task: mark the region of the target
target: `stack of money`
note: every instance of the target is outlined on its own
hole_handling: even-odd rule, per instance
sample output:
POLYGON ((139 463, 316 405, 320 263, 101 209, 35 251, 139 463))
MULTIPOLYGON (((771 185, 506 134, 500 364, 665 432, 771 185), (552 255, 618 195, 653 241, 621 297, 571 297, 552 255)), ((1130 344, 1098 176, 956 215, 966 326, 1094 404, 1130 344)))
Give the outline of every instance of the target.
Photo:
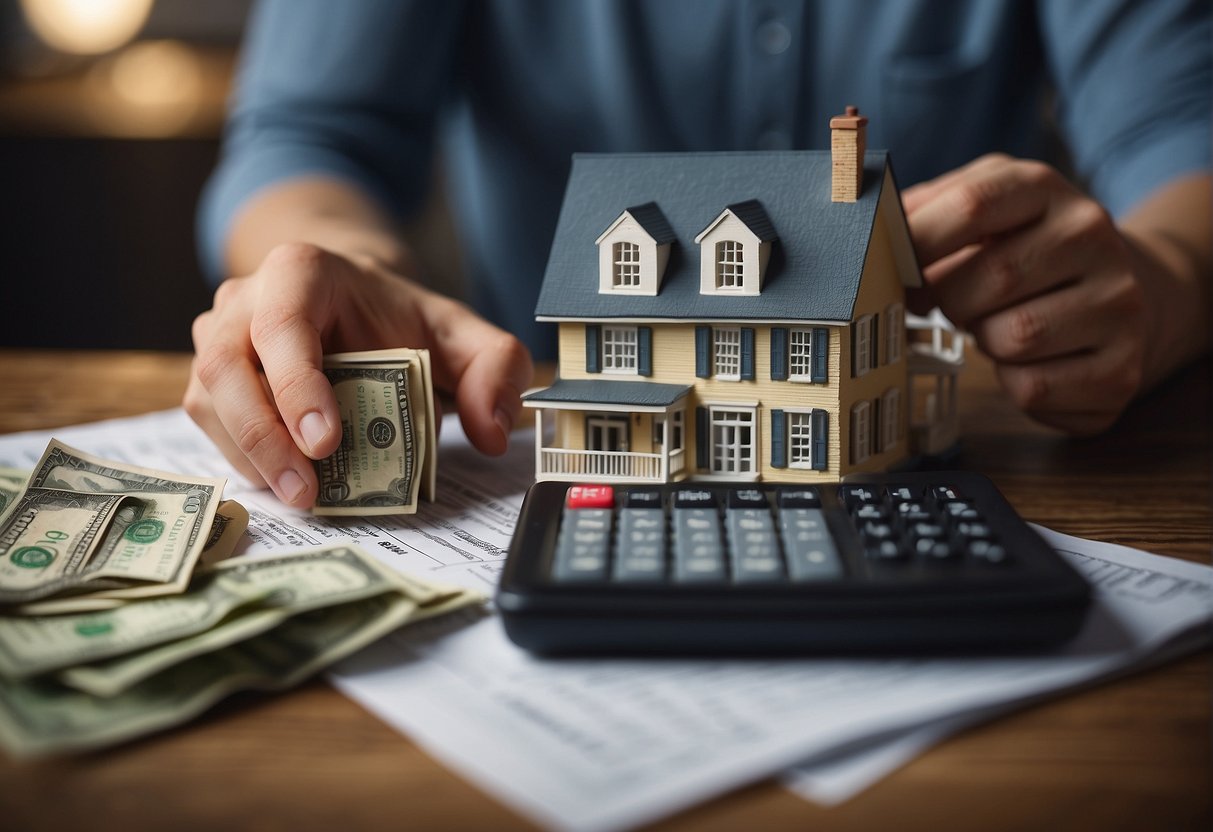
POLYGON ((248 514, 234 502, 221 503, 225 479, 183 476, 104 460, 52 440, 39 462, 19 489, 6 490, 6 507, 0 515, 0 611, 22 610, 39 614, 113 607, 127 600, 181 593, 185 588, 208 545, 210 563, 230 554, 248 522, 248 514))
POLYGON ((435 499, 437 441, 432 377, 428 350, 397 349, 325 355, 323 367, 336 395, 342 428, 342 443, 332 455, 316 463, 320 491, 314 510, 319 515, 415 514, 419 496, 435 499))
POLYGON ((429 584, 392 571, 355 546, 340 544, 275 556, 237 558, 200 570, 184 594, 134 601, 100 612, 40 617, 0 616, 0 745, 16 757, 100 748, 185 722, 237 690, 283 690, 402 625, 484 602, 484 596, 472 591, 429 584))

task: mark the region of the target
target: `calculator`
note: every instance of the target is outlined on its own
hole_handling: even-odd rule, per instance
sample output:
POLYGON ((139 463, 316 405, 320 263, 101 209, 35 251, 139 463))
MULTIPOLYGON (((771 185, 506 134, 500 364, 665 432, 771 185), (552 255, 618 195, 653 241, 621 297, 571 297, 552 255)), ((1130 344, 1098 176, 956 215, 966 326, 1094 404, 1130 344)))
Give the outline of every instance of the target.
POLYGON ((851 477, 842 484, 793 484, 694 482, 615 485, 537 481, 526 495, 495 600, 508 637, 520 647, 541 654, 638 654, 939 653, 1028 649, 1060 643, 1077 634, 1091 596, 1088 583, 1028 526, 987 478, 971 472, 915 472, 851 477))

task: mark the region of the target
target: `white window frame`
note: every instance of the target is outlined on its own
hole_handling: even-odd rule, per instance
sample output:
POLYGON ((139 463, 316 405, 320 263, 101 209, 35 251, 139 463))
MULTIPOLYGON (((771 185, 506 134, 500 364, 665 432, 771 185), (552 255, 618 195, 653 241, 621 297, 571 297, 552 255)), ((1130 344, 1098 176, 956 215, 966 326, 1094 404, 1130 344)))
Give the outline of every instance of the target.
POLYGON ((881 446, 882 452, 890 450, 896 447, 901 437, 901 416, 900 412, 901 402, 901 390, 895 387, 886 391, 882 396, 881 411, 881 419, 882 423, 880 427, 882 439, 881 446))
POLYGON ((638 375, 638 329, 634 326, 603 326, 601 330, 601 364, 603 373, 633 375, 638 375))
POLYGON ((641 258, 640 245, 634 242, 626 241, 618 241, 612 244, 613 263, 612 288, 631 289, 638 288, 641 284, 641 258))
POLYGON ((854 377, 861 377, 868 373, 873 363, 871 352, 873 345, 871 341, 871 328, 872 314, 860 316, 854 323, 855 331, 854 345, 856 354, 853 358, 854 377))
POLYGON ((885 313, 885 347, 886 363, 894 363, 902 358, 902 344, 904 340, 904 305, 898 302, 888 306, 885 313))
POLYGON ((785 409, 785 443, 787 464, 789 468, 804 469, 812 469, 813 458, 812 409, 785 409))
POLYGON ((758 474, 757 459, 757 439, 758 421, 756 417, 756 408, 729 406, 709 406, 710 456, 709 470, 713 475, 722 476, 753 475, 758 474), (748 428, 748 441, 742 441, 743 433, 748 428), (721 441, 730 435, 732 440, 727 442, 721 441))
POLYGON ((852 464, 864 463, 871 456, 871 427, 870 423, 871 411, 870 403, 866 400, 856 403, 851 410, 851 422, 850 453, 852 464))
POLYGON ((716 283, 716 290, 731 291, 744 289, 744 244, 737 240, 720 240, 715 245, 716 283))
POLYGON ((720 380, 733 381, 739 381, 741 376, 741 327, 712 327, 712 361, 713 377, 720 380))
POLYGON ((812 345, 813 335, 812 329, 804 328, 790 328, 788 334, 788 379, 791 381, 810 382, 812 378, 813 349, 812 345))

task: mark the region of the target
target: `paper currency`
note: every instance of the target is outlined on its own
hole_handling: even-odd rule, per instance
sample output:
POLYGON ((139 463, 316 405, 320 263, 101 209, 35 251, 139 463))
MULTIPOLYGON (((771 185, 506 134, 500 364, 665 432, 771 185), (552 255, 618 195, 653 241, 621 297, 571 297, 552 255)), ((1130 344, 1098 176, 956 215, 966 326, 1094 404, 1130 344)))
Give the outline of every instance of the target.
POLYGON ((8 508, 16 501, 20 494, 24 491, 29 472, 11 468, 0 466, 0 520, 4 517, 8 508))
MULTIPOLYGON (((230 557, 246 531, 249 521, 248 511, 239 503, 233 500, 223 500, 218 506, 210 534, 196 565, 198 569, 216 564, 230 557)), ((108 597, 100 593, 84 593, 61 598, 52 598, 19 605, 5 610, 6 614, 45 616, 98 611, 117 608, 124 603, 123 599, 108 597)))
MULTIPOLYGON (((484 602, 483 594, 424 582, 389 570, 353 545, 336 545, 270 558, 243 558, 228 561, 200 575, 201 590, 191 586, 189 597, 242 577, 249 604, 235 607, 238 614, 221 618, 215 628, 158 644, 131 656, 22 679, 0 675, 0 744, 17 756, 98 748, 184 722, 232 692, 245 689, 280 690, 293 685, 401 625, 484 602), (272 624, 265 623, 278 611, 288 613, 272 624), (100 697, 75 686, 108 694, 100 697), (232 622, 243 622, 234 629, 224 629, 232 622)), ((130 603, 112 614, 76 617, 75 625, 96 621, 97 636, 84 636, 66 624, 34 638, 20 648, 22 666, 57 666, 67 655, 79 655, 79 643, 89 637, 131 644, 154 637, 137 632, 122 638, 103 624, 134 606, 162 606, 179 598, 130 603), (42 655, 55 653, 54 662, 42 655)), ((145 617, 142 626, 154 626, 145 617)))
POLYGON ((314 512, 323 515, 415 514, 419 497, 433 500, 436 482, 436 439, 433 386, 428 350, 398 349, 327 355, 324 359, 324 371, 336 394, 342 427, 342 443, 334 454, 315 463, 320 485, 314 512))
POLYGON ((98 590, 107 598, 118 600, 178 593, 184 590, 212 530, 225 479, 191 477, 106 461, 53 440, 31 474, 24 493, 0 521, 0 605, 22 604, 49 597, 98 590))

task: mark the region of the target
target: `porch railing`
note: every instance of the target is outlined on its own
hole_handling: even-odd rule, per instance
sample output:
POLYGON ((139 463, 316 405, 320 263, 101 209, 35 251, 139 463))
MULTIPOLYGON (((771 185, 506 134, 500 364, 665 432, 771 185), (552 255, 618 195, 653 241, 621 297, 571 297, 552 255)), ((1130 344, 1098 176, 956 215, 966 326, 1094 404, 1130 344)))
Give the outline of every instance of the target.
POLYGON ((669 469, 665 468, 665 455, 657 453, 617 452, 542 448, 540 452, 540 471, 536 474, 542 478, 562 480, 602 477, 618 482, 630 481, 641 482, 664 482, 669 480, 671 474, 678 474, 684 469, 685 455, 683 450, 672 451, 669 455, 669 469))

